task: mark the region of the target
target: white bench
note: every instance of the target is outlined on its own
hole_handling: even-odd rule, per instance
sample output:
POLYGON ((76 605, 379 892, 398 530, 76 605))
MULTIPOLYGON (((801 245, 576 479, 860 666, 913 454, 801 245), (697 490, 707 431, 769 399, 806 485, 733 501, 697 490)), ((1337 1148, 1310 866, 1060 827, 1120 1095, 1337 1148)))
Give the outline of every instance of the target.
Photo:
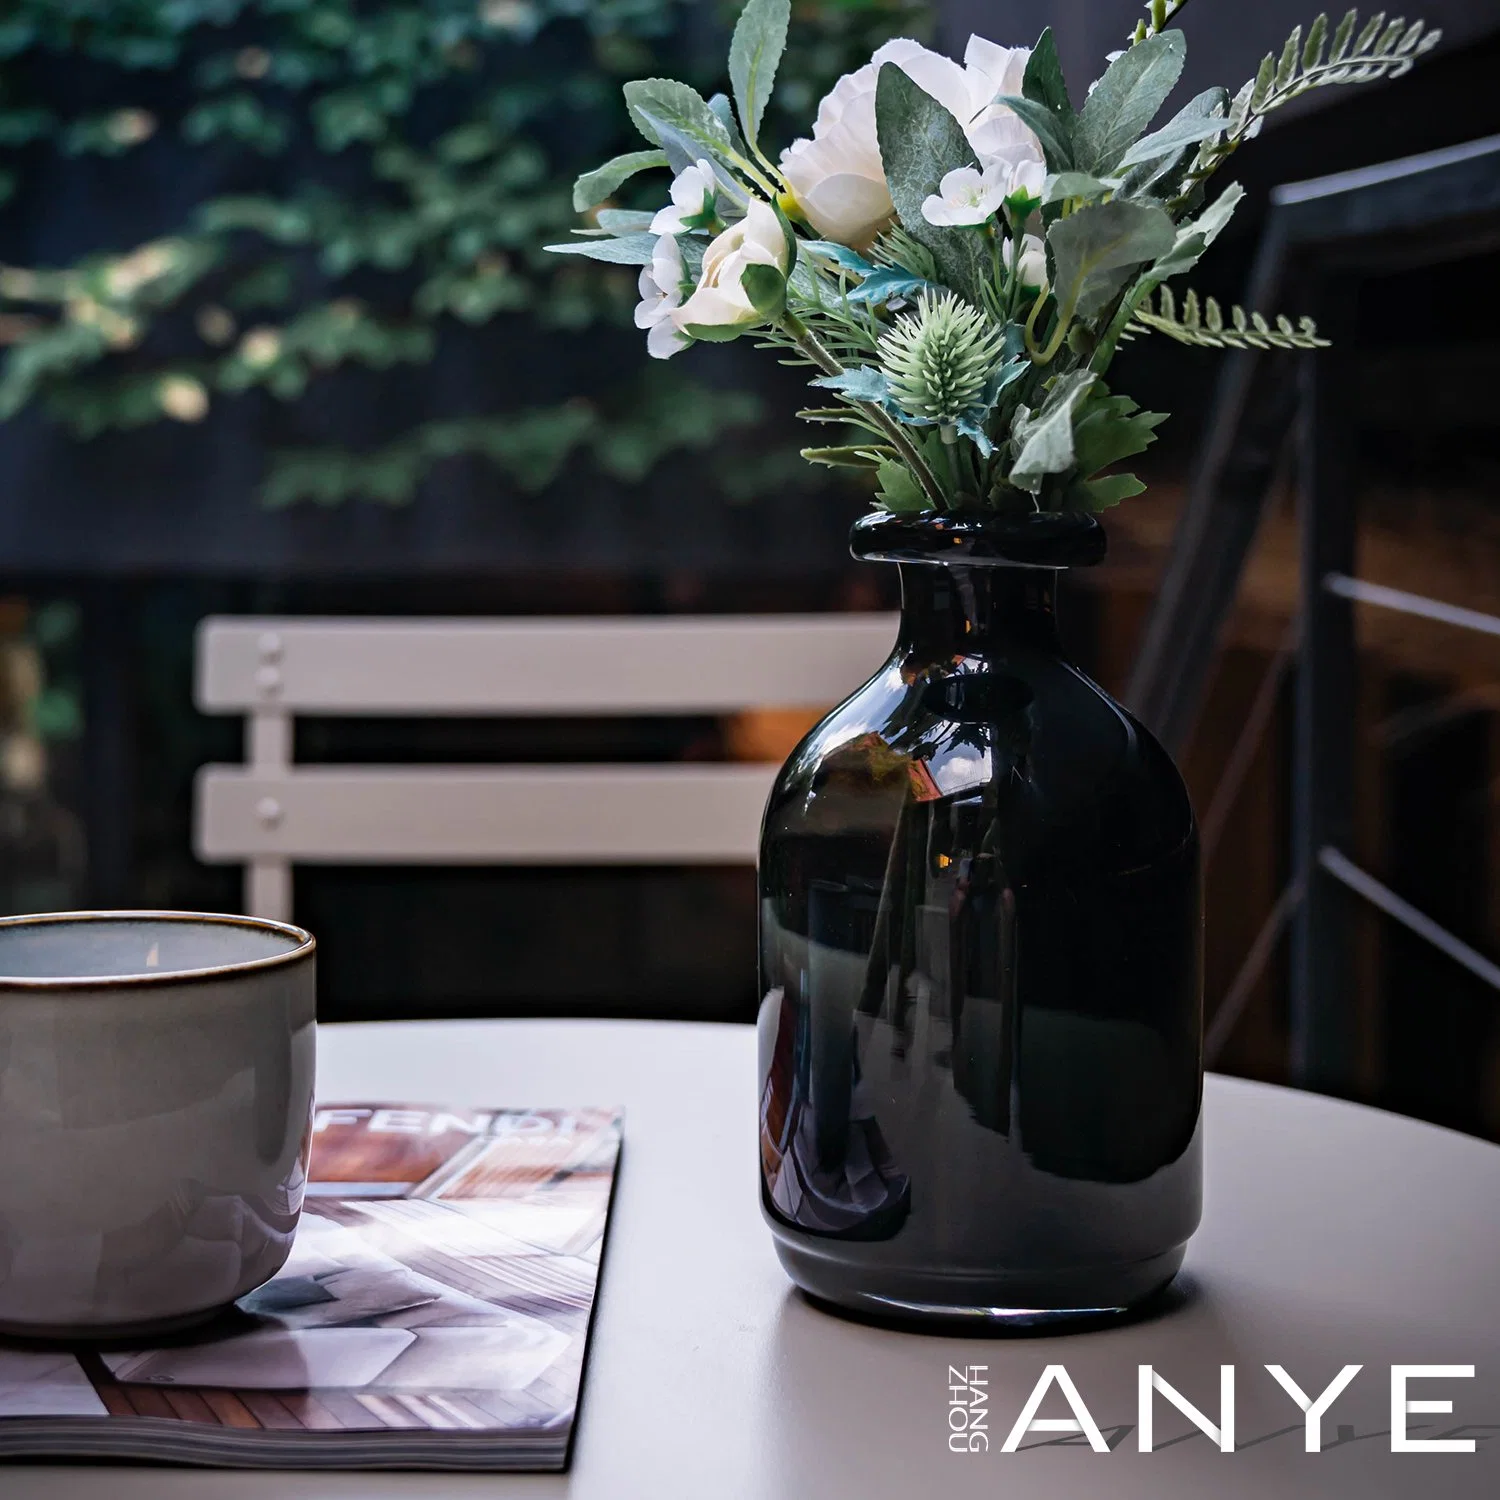
POLYGON ((245 911, 284 920, 291 912, 291 869, 297 863, 434 864, 650 864, 755 862, 762 811, 776 767, 769 764, 298 766, 291 757, 294 716, 596 716, 726 714, 759 707, 819 706, 840 701, 887 659, 895 637, 895 615, 465 619, 209 618, 198 628, 196 702, 204 712, 246 715, 245 765, 204 767, 197 780, 194 824, 197 854, 205 861, 246 864, 245 911))

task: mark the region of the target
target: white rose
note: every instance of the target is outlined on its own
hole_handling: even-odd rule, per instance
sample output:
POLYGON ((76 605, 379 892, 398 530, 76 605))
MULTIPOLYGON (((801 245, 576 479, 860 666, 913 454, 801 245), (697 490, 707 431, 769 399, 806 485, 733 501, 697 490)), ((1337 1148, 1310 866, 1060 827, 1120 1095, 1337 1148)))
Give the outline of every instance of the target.
POLYGON ((713 164, 706 159, 701 159, 676 175, 670 189, 671 204, 658 211, 651 222, 650 232, 660 235, 675 235, 690 229, 703 227, 711 222, 715 215, 717 182, 713 164))
POLYGON ((811 139, 796 140, 781 156, 781 170, 804 215, 820 235, 861 250, 889 223, 893 209, 879 153, 875 116, 875 96, 880 66, 892 61, 961 122, 981 170, 1001 161, 1013 168, 1023 162, 1042 162, 1042 152, 1034 135, 1008 107, 993 103, 998 93, 1019 93, 1029 50, 1001 48, 983 38, 970 37, 963 66, 905 37, 883 45, 865 66, 842 78, 820 104, 811 139))
POLYGON ((759 199, 750 200, 745 217, 719 234, 706 248, 698 286, 691 296, 669 314, 675 327, 687 333, 694 328, 747 328, 765 321, 764 314, 757 309, 743 285, 744 274, 751 265, 770 266, 785 275, 789 264, 789 250, 781 221, 770 205, 759 199))
POLYGON ((671 314, 682 302, 683 263, 676 238, 664 234, 655 244, 652 263, 641 270, 638 285, 641 300, 634 311, 634 322, 637 327, 648 331, 647 346, 648 353, 652 358, 665 359, 691 344, 691 340, 677 329, 671 320, 671 314))
POLYGON ((880 65, 888 61, 901 63, 926 49, 910 39, 896 39, 879 48, 868 64, 840 79, 820 104, 810 139, 798 139, 781 154, 781 170, 804 215, 820 235, 858 249, 865 247, 890 220, 893 209, 878 148, 875 115, 875 93, 880 65))

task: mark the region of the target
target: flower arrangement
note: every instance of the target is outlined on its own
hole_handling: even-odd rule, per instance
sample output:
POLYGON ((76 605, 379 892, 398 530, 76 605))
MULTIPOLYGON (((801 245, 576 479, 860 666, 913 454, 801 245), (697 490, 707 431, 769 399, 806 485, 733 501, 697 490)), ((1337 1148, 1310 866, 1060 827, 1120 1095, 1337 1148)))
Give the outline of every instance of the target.
POLYGON ((695 341, 722 342, 747 334, 814 370, 819 402, 798 415, 851 430, 848 443, 803 450, 809 461, 873 470, 879 506, 895 513, 1105 509, 1144 487, 1114 466, 1147 448, 1164 417, 1109 389, 1104 378, 1121 340, 1149 331, 1206 348, 1309 349, 1323 344, 1314 325, 1174 295, 1166 283, 1191 269, 1228 222, 1243 194, 1233 183, 1209 200, 1207 183, 1274 110, 1316 87, 1400 76, 1440 38, 1422 23, 1349 12, 1333 27, 1324 14, 1292 36, 1235 95, 1211 87, 1151 129, 1185 64, 1185 39, 1172 24, 1188 0, 1156 0, 1078 108, 1069 97, 1050 29, 1028 50, 971 37, 961 65, 904 38, 887 43, 822 99, 810 134, 771 158, 759 134, 788 31, 789 0, 747 0, 734 31, 728 63, 734 96, 706 99, 672 79, 641 79, 624 85, 627 109, 651 148, 617 157, 577 179, 573 204, 595 222, 552 250, 641 267, 637 319, 651 355, 665 360, 695 341), (671 169, 670 203, 653 214, 600 206, 638 171, 671 169))

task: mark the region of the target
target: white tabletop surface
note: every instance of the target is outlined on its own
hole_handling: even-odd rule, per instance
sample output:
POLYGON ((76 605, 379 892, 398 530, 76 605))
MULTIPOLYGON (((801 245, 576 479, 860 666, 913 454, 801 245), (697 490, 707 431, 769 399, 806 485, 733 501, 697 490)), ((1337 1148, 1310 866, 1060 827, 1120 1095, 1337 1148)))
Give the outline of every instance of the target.
MULTIPOLYGON (((1210 1077, 1207 1094, 1206 1212, 1183 1273, 1191 1294, 1151 1322, 1063 1338, 963 1338, 888 1331, 826 1315, 794 1294, 775 1258, 757 1206, 753 1032, 748 1028, 637 1022, 478 1022, 326 1026, 320 1034, 320 1097, 502 1105, 624 1104, 626 1142, 571 1474, 560 1476, 281 1474, 148 1468, 0 1467, 3 1500, 343 1500, 358 1497, 621 1500, 992 1500, 1339 1497, 1462 1500, 1500 1496, 1500 1148, 1391 1115, 1247 1082, 1210 1077), (1045 1366, 1062 1362, 1107 1437, 1130 1425, 1109 1454, 1035 1432, 1017 1454, 997 1451, 1045 1366), (1221 1454, 1191 1423, 1158 1399, 1155 1452, 1137 1452, 1136 1383, 1146 1362, 1211 1417, 1217 1414, 1220 1364, 1236 1366, 1238 1450, 1221 1454), (1409 1399, 1452 1400, 1452 1415, 1411 1415, 1413 1437, 1473 1437, 1475 1454, 1391 1454, 1391 1364, 1475 1365, 1476 1377, 1413 1383, 1409 1399), (947 1451, 950 1366, 988 1366, 991 1451, 958 1456, 947 1451), (1323 1453, 1304 1452, 1301 1415, 1264 1369, 1275 1362, 1315 1395, 1348 1363, 1365 1366, 1326 1417, 1323 1453)), ((1067 1416, 1054 1389, 1042 1416, 1067 1416)))

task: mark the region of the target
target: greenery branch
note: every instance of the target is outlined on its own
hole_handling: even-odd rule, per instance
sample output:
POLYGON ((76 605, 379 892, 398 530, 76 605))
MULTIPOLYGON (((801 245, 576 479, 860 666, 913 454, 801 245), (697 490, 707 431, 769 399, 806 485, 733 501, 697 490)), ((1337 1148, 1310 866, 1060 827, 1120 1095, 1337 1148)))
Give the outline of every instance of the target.
POLYGON ((1387 20, 1387 12, 1377 12, 1360 27, 1358 9, 1350 8, 1330 33, 1328 15, 1320 13, 1304 35, 1300 26, 1294 28, 1279 54, 1266 53, 1254 78, 1245 84, 1231 104, 1222 136, 1204 143, 1186 174, 1181 191, 1171 200, 1173 208, 1187 204, 1198 186, 1223 165, 1244 142, 1257 134, 1266 116, 1312 90, 1331 85, 1399 78, 1441 40, 1441 32, 1418 20, 1408 24, 1402 16, 1387 20))
MULTIPOLYGON (((872 402, 851 400, 848 404, 871 428, 884 436, 893 451, 905 462, 935 510, 942 511, 948 508, 943 486, 898 421, 872 402)), ((797 349, 826 376, 838 376, 846 373, 844 366, 828 352, 816 336, 794 313, 786 312, 779 324, 797 349)))
POLYGON ((1201 304, 1195 291, 1186 291, 1179 314, 1171 288, 1161 286, 1154 309, 1149 295, 1132 310, 1131 329, 1161 333, 1183 344, 1199 347, 1262 350, 1300 350, 1327 347, 1329 341, 1320 337, 1313 319, 1303 316, 1295 325, 1285 315, 1277 315, 1274 325, 1258 312, 1247 313, 1240 305, 1232 306, 1227 322, 1220 304, 1211 295, 1201 304))
MULTIPOLYGON (((1332 30, 1325 15, 1295 31, 1236 95, 1208 88, 1161 125, 1154 123, 1185 68, 1180 0, 1151 0, 1142 22, 1077 108, 1069 96, 1050 29, 1024 55, 1020 83, 996 96, 992 73, 972 62, 943 68, 945 103, 917 83, 915 57, 876 60, 842 80, 837 102, 771 166, 761 127, 787 40, 789 0, 746 0, 735 29, 729 66, 734 102, 658 77, 625 85, 632 118, 672 171, 671 204, 658 214, 599 221, 604 234, 548 248, 642 267, 637 321, 662 359, 697 341, 726 342, 748 333, 817 371, 809 384, 834 393, 842 406, 805 408, 806 421, 843 421, 872 440, 804 449, 808 460, 874 472, 876 504, 890 511, 1102 509, 1140 491, 1140 480, 1114 466, 1147 448, 1162 418, 1103 383, 1121 340, 1151 331, 1188 346, 1272 351, 1320 348, 1315 326, 1183 294, 1180 308, 1167 284, 1196 267, 1244 197, 1236 184, 1207 199, 1206 182, 1274 111, 1316 87, 1402 76, 1438 34, 1380 13, 1361 27, 1353 10, 1332 30), (1011 116, 1026 130, 991 130, 1011 116)), ((631 156, 581 178, 575 192, 588 201, 642 161, 631 156)))

